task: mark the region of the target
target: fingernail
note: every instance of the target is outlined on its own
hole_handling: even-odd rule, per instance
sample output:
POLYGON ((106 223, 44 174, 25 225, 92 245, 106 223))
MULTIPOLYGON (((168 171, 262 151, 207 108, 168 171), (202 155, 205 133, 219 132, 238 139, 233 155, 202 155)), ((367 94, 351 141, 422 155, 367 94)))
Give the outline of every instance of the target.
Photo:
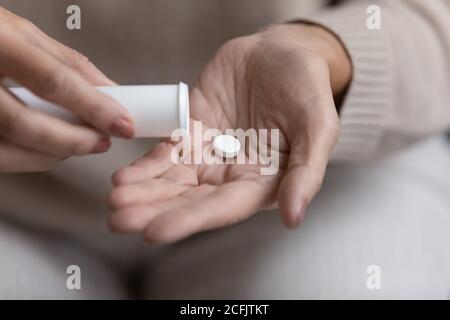
POLYGON ((133 137, 134 133, 133 125, 132 124, 128 119, 124 118, 119 118, 111 125, 110 132, 115 136, 121 138, 129 139, 133 137))
POLYGON ((307 204, 305 200, 301 200, 298 208, 296 212, 294 212, 294 215, 293 220, 294 224, 293 227, 295 228, 299 226, 305 215, 306 208, 307 204))
POLYGON ((100 140, 95 146, 92 151, 92 153, 101 153, 106 151, 110 148, 111 142, 109 138, 108 137, 104 137, 100 139, 100 140))

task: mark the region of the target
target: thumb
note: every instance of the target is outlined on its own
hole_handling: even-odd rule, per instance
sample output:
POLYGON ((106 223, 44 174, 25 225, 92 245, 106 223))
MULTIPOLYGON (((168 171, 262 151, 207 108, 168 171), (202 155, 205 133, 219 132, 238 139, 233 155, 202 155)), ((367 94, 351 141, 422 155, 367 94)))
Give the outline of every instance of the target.
POLYGON ((289 132, 292 132, 288 137, 291 147, 287 171, 281 182, 278 197, 279 207, 281 211, 281 217, 285 225, 290 228, 298 227, 304 216, 306 208, 315 195, 320 189, 325 173, 330 154, 336 143, 339 129, 339 124, 338 117, 330 89, 325 95, 320 95, 317 99, 313 99, 301 114, 301 117, 293 117, 289 132))

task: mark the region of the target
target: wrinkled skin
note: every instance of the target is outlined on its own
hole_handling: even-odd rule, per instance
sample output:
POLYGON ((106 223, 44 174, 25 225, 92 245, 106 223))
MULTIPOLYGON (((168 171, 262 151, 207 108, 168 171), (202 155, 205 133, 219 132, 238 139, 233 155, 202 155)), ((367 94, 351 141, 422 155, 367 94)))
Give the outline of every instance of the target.
POLYGON ((129 166, 118 170, 113 177, 114 188, 109 198, 111 209, 110 226, 115 231, 124 233, 141 231, 149 242, 164 243, 177 241, 195 233, 229 225, 247 218, 260 210, 279 205, 283 222, 289 227, 296 227, 304 216, 305 208, 320 188, 331 152, 337 141, 339 126, 338 116, 333 98, 333 93, 342 92, 350 78, 350 64, 344 50, 334 37, 318 27, 286 25, 271 28, 261 33, 232 40, 223 45, 202 71, 190 94, 191 118, 202 121, 208 127, 223 130, 230 128, 280 129, 280 169, 276 175, 260 175, 260 164, 198 165, 174 164, 170 157, 173 144, 169 141, 163 141, 147 154, 129 166), (329 57, 321 52, 333 52, 329 57))
POLYGON ((134 133, 133 123, 127 111, 112 98, 96 90, 94 86, 115 85, 82 54, 52 39, 30 22, 0 7, 0 172, 21 172, 44 171, 51 169, 60 161, 69 157, 104 152, 110 148, 110 135, 130 139, 134 133), (43 99, 53 102, 75 114, 80 119, 81 124, 72 124, 45 113, 28 108, 5 87, 4 81, 8 77, 43 99))

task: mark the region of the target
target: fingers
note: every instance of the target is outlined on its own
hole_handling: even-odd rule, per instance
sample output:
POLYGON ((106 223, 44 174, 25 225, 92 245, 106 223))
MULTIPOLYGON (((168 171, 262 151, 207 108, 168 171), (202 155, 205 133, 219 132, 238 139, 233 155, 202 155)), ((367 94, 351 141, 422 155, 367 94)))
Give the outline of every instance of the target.
MULTIPOLYGON (((165 243, 179 240, 195 233, 233 224, 246 218, 261 208, 275 197, 277 184, 264 180, 238 180, 219 186, 207 184, 196 186, 188 178, 184 178, 185 184, 180 184, 178 180, 172 181, 166 177, 173 173, 173 177, 178 175, 173 168, 159 178, 131 184, 118 185, 109 196, 109 204, 114 211, 110 217, 109 222, 111 229, 116 232, 126 233, 131 232, 144 232, 146 239, 151 242, 165 243)), ((179 173, 179 176, 183 182, 183 174, 179 173)))
POLYGON ((318 170, 317 166, 313 168, 303 165, 294 165, 289 170, 281 182, 278 201, 281 212, 281 217, 283 222, 287 227, 292 228, 297 227, 305 216, 305 211, 311 200, 319 190, 323 179, 324 173, 318 170))
POLYGON ((264 205, 274 191, 270 184, 261 184, 253 180, 240 180, 225 184, 219 187, 211 186, 206 195, 199 197, 198 187, 191 190, 190 194, 195 195, 195 199, 185 204, 158 214, 148 224, 145 231, 145 237, 148 242, 169 243, 177 241, 199 232, 226 226, 236 223, 248 217, 264 205))
POLYGON ((0 140, 0 167, 2 172, 31 172, 44 171, 48 170, 56 164, 59 160, 59 158, 46 154, 29 150, 13 145, 12 145, 0 140))
POLYGON ((163 212, 176 207, 183 203, 187 200, 180 195, 193 187, 191 185, 174 182, 164 177, 158 178, 151 178, 145 181, 129 184, 123 184, 116 186, 110 195, 108 201, 110 208, 114 211, 110 217, 109 221, 111 229, 117 232, 132 232, 143 231, 148 223, 157 215, 163 212))
POLYGON ((159 201, 149 205, 140 205, 122 209, 113 213, 108 220, 110 229, 114 232, 121 233, 131 233, 144 231, 148 224, 158 215, 169 210, 173 209, 182 205, 184 199, 179 198, 163 201, 159 201))
POLYGON ((94 86, 107 86, 118 85, 110 79, 91 62, 86 56, 79 52, 62 44, 43 34, 43 36, 41 48, 68 66, 75 70, 84 78, 94 86))
POLYGON ((104 136, 90 128, 72 125, 61 120, 25 107, 6 90, 0 87, 0 136, 6 141, 12 144, 16 144, 31 150, 45 153, 56 157, 63 158, 73 155, 81 155, 106 151, 110 146, 110 142, 109 138, 104 136))
POLYGON ((122 168, 116 171, 113 175, 111 180, 114 186, 117 186, 123 184, 129 184, 136 183, 147 180, 147 179, 151 178, 151 171, 145 167, 137 166, 131 166, 122 168))
POLYGON ((315 195, 320 189, 324 176, 330 154, 336 142, 338 136, 339 124, 333 100, 331 88, 329 92, 309 101, 310 105, 306 107, 315 111, 302 114, 302 119, 293 119, 293 126, 297 126, 290 138, 291 147, 288 168, 286 173, 281 182, 279 190, 278 199, 282 220, 286 226, 292 228, 299 225, 305 214, 306 208, 315 195))
POLYGON ((116 210, 129 207, 155 203, 153 202, 169 199, 175 197, 188 190, 190 186, 176 184, 166 179, 150 179, 150 180, 134 184, 126 185, 122 185, 115 188, 109 196, 109 206, 116 210))
POLYGON ((0 30, 0 40, 2 44, 0 48, 0 62, 2 74, 25 86, 41 97, 64 107, 71 111, 89 124, 101 131, 122 138, 131 138, 134 133, 132 121, 128 113, 113 99, 95 89, 91 84, 75 71, 42 49, 27 42, 7 30, 0 30))
POLYGON ((172 143, 160 142, 147 154, 136 161, 130 166, 121 169, 115 172, 112 178, 112 181, 115 186, 123 184, 129 184, 143 181, 160 176, 173 167, 173 163, 170 157, 173 147, 172 143))

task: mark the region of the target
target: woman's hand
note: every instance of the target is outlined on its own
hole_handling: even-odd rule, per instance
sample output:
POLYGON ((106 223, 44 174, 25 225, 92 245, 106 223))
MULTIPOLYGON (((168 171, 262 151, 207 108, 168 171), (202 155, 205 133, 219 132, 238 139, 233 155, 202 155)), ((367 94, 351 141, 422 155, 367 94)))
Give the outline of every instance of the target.
POLYGON ((114 209, 109 222, 113 230, 121 232, 144 232, 147 239, 154 242, 172 242, 186 237, 194 233, 228 225, 246 218, 258 211, 278 203, 284 223, 289 227, 296 227, 303 217, 306 207, 320 188, 331 152, 337 140, 339 128, 338 116, 333 98, 344 90, 351 78, 351 65, 344 49, 336 38, 321 27, 299 24, 291 24, 273 27, 259 34, 235 39, 223 45, 204 69, 191 93, 191 116, 211 128, 217 128, 223 131, 228 128, 280 129, 279 151, 282 159, 278 173, 271 176, 260 175, 260 164, 185 165, 175 164, 169 158, 174 144, 167 141, 161 142, 148 154, 128 167, 120 170, 112 177, 115 186, 110 196, 110 206, 114 209))
POLYGON ((113 99, 97 91, 93 85, 113 85, 112 81, 105 76, 83 55, 50 38, 28 21, 0 8, 0 172, 29 171, 47 170, 60 160, 73 155, 81 155, 106 151, 110 145, 109 134, 125 138, 133 137, 133 126, 128 113, 113 99), (27 108, 3 86, 3 78, 10 78, 29 89, 39 96, 64 107, 78 116, 87 125, 73 125, 46 114, 27 108))

